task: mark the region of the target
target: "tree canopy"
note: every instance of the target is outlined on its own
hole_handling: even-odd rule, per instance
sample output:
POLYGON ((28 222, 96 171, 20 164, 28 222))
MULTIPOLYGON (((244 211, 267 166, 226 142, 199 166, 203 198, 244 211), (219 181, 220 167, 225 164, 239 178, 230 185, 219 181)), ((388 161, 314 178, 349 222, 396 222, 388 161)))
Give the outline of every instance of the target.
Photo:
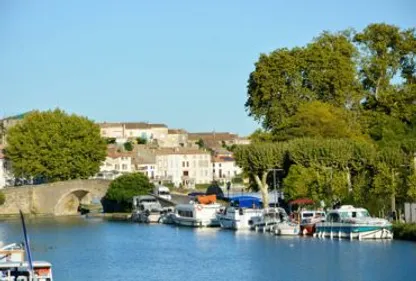
POLYGON ((262 129, 257 130, 249 137, 253 145, 235 148, 237 161, 260 189, 265 189, 265 171, 276 167, 285 169, 283 183, 288 199, 306 196, 329 203, 334 200, 364 205, 374 211, 390 207, 395 210, 396 200, 399 204, 416 199, 416 29, 401 29, 396 26, 383 23, 369 24, 360 32, 349 30, 334 33, 324 32, 305 46, 278 49, 268 54, 261 54, 248 78, 246 109, 249 115, 261 124, 262 129))
POLYGON ((115 201, 120 204, 126 208, 129 204, 134 196, 143 195, 149 194, 152 190, 154 186, 144 174, 140 173, 132 173, 130 174, 126 174, 119 177, 112 181, 108 190, 106 194, 105 198, 110 200, 115 201))
POLYGON ((105 142, 101 137, 98 125, 84 117, 73 115, 68 115, 63 110, 55 109, 57 110, 41 112, 39 111, 34 111, 24 118, 22 122, 10 128, 7 135, 7 145, 5 151, 6 156, 11 162, 13 171, 16 177, 41 179, 49 182, 54 181, 74 179, 85 179, 97 173, 102 162, 105 158, 106 152, 106 146, 105 142))

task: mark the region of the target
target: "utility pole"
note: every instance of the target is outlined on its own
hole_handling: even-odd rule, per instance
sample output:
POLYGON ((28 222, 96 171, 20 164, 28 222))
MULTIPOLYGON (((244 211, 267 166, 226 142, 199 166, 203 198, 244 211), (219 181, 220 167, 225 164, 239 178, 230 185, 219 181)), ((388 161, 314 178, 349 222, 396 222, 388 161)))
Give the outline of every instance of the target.
POLYGON ((283 169, 277 168, 273 169, 269 169, 269 171, 273 171, 273 185, 274 191, 275 203, 275 207, 279 206, 277 190, 276 183, 276 172, 279 171, 283 171, 283 169))

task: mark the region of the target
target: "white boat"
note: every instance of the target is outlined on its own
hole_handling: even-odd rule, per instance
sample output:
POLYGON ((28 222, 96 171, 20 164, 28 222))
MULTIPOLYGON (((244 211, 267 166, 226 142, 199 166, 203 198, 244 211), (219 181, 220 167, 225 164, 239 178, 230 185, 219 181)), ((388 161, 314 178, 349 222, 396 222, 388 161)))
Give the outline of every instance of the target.
POLYGON ((298 236, 300 232, 300 227, 298 223, 287 221, 283 221, 278 223, 273 227, 274 234, 278 235, 287 236, 298 236))
POLYGON ((175 207, 175 212, 171 216, 171 218, 175 224, 183 226, 202 227, 212 227, 221 226, 217 218, 217 213, 219 213, 222 207, 220 204, 214 202, 216 201, 216 195, 210 195, 208 196, 200 196, 196 199, 200 202, 185 204, 180 204, 175 207), (213 198, 213 200, 204 201, 203 197, 204 198, 213 198))
POLYGON ((9 262, 0 262, 0 281, 53 281, 52 270, 52 266, 49 262, 41 261, 35 261, 32 263, 33 271, 31 270, 28 262, 7 261, 9 262))
POLYGON ((325 222, 316 223, 316 231, 314 236, 321 237, 341 238, 356 239, 393 239, 392 225, 390 222, 384 219, 376 218, 371 217, 366 209, 362 208, 357 208, 350 205, 344 205, 337 209, 332 210, 327 213, 325 222))
POLYGON ((283 221, 283 218, 286 213, 284 209, 280 207, 269 207, 271 208, 266 208, 262 210, 262 212, 260 216, 254 217, 252 219, 252 224, 250 228, 250 229, 258 231, 272 231, 275 225, 278 223, 283 221))
POLYGON ((306 235, 313 235, 315 232, 316 228, 316 224, 320 222, 324 222, 326 219, 326 215, 324 211, 314 210, 305 210, 300 212, 300 230, 301 234, 306 235))
POLYGON ((133 197, 133 208, 134 208, 132 213, 131 220, 135 222, 146 223, 157 223, 159 220, 163 209, 160 203, 154 196, 146 195, 138 196, 133 197))
POLYGON ((245 229, 249 229, 253 223, 253 218, 261 216, 264 210, 260 209, 261 202, 259 198, 251 196, 236 196, 231 198, 230 199, 230 206, 226 207, 225 211, 218 214, 217 217, 219 221, 221 228, 231 229, 238 230, 245 229))
POLYGON ((298 223, 290 221, 288 216, 286 212, 283 208, 278 208, 279 214, 278 216, 279 220, 276 224, 273 225, 271 231, 276 235, 292 236, 296 236, 299 235, 300 227, 298 223))
POLYGON ((14 243, 6 245, 1 248, 0 249, 0 262, 23 262, 25 253, 24 246, 23 244, 14 243))

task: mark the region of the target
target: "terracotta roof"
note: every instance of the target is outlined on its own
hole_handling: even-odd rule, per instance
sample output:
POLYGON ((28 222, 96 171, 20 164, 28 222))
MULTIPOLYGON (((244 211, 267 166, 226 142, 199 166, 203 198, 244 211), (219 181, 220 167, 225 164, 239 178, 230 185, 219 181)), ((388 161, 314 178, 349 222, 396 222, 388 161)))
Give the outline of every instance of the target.
POLYGON ((154 152, 157 155, 177 155, 196 154, 211 154, 207 151, 193 148, 161 148, 154 150, 154 152))
POLYGON ((168 129, 168 134, 187 134, 187 132, 183 129, 168 129))
POLYGON ((124 125, 126 129, 142 129, 161 128, 166 128, 168 127, 164 124, 154 124, 143 122, 133 122, 113 123, 109 123, 105 122, 103 123, 98 123, 98 125, 102 128, 121 127, 124 125))
POLYGON ((212 162, 234 162, 235 160, 234 158, 230 157, 214 157, 212 160, 212 162))
POLYGON ((112 145, 109 145, 107 148, 107 157, 113 158, 113 159, 121 157, 133 157, 133 152, 124 151, 120 148, 116 146, 112 145))
POLYGON ((238 135, 227 132, 212 132, 208 133, 205 132, 201 133, 190 133, 188 134, 188 138, 191 140, 197 140, 201 139, 205 141, 206 140, 224 141, 231 140, 238 138, 238 135))
POLYGON ((107 128, 116 127, 120 127, 123 125, 120 123, 109 123, 106 122, 102 123, 97 123, 100 127, 101 128, 107 128))
POLYGON ((136 122, 134 123, 122 123, 124 124, 126 129, 143 129, 160 128, 167 128, 167 126, 163 124, 154 124, 142 122, 136 122))

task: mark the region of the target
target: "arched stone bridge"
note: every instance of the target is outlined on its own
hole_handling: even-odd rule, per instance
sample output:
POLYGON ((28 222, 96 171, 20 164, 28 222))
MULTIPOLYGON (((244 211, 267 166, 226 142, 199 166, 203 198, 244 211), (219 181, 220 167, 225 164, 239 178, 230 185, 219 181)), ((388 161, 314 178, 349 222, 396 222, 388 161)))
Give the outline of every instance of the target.
POLYGON ((9 215, 18 214, 20 208, 23 213, 28 213, 40 215, 70 215, 77 214, 80 203, 87 204, 94 202, 100 202, 105 195, 111 181, 103 180, 73 180, 71 181, 57 182, 48 184, 7 188, 0 190, 6 195, 6 201, 0 208, 0 215, 9 215))

